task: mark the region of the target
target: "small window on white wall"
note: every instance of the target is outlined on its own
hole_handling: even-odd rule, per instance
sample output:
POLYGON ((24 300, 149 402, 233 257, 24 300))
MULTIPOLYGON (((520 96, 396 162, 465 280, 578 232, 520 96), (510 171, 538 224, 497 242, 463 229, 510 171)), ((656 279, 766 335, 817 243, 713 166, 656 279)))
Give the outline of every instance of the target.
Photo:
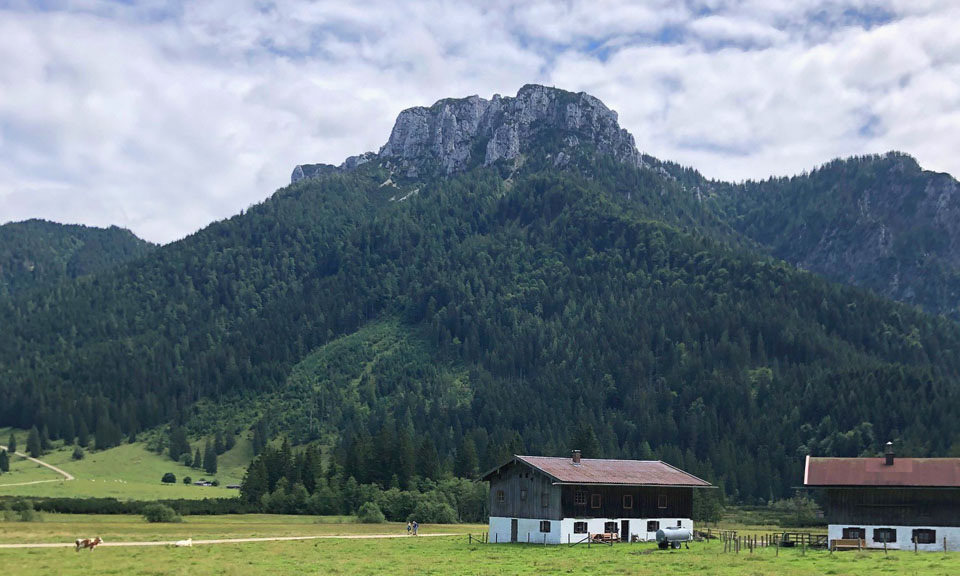
POLYGON ((654 521, 652 520, 647 522, 647 532, 655 532, 659 530, 659 521, 654 521))
POLYGON ((541 521, 540 524, 540 532, 543 533, 549 533, 551 530, 551 522, 549 521, 541 521))
POLYGON ((574 522, 574 534, 586 534, 588 531, 587 522, 574 522))

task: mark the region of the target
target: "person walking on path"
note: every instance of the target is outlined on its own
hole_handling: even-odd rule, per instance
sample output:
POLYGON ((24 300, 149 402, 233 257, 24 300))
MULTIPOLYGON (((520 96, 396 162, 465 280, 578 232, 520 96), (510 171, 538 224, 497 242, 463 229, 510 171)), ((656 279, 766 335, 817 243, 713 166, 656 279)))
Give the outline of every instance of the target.
POLYGON ((408 520, 406 527, 407 534, 408 536, 411 534, 412 526, 411 522, 409 521, 408 520))
POLYGON ((418 531, 419 525, 418 523, 415 519, 412 524, 412 531, 414 536, 418 536, 418 531))

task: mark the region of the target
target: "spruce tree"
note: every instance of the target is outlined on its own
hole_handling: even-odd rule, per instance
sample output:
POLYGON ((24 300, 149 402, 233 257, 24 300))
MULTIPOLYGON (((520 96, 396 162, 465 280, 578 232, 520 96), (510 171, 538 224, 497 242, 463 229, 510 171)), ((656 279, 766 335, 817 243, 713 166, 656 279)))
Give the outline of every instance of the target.
POLYGON ((216 454, 219 455, 226 451, 224 436, 222 430, 217 430, 216 435, 215 433, 214 447, 216 454))
POLYGON ((77 429, 77 442, 78 446, 85 448, 89 445, 89 429, 85 419, 83 418, 79 418, 79 423, 77 429))
POLYGON ((479 463, 476 448, 473 439, 468 435, 464 435, 457 452, 454 470, 455 475, 462 478, 473 478, 479 473, 479 463))
POLYGON ((45 452, 52 448, 52 444, 49 436, 48 425, 44 424, 40 432, 40 440, 41 450, 45 452))
POLYGON ((0 472, 9 472, 9 458, 6 450, 0 450, 0 472))
POLYGON ((17 447, 16 438, 13 432, 11 432, 9 440, 7 446, 7 448, 10 453, 14 453, 17 451, 17 447))
POLYGON ((30 456, 34 458, 37 458, 42 455, 42 449, 40 437, 40 434, 36 426, 33 426, 29 433, 27 441, 27 450, 30 456))
POLYGON ((208 474, 217 474, 217 454, 215 448, 214 442, 208 438, 204 449, 203 468, 208 474))
POLYGON ((181 456, 184 454, 190 455, 190 447, 186 432, 183 427, 178 426, 173 429, 170 434, 169 448, 168 448, 171 459, 175 461, 180 461, 181 456))
POLYGON ((203 467, 203 460, 201 454, 199 446, 196 450, 191 466, 195 468, 199 469, 203 467))

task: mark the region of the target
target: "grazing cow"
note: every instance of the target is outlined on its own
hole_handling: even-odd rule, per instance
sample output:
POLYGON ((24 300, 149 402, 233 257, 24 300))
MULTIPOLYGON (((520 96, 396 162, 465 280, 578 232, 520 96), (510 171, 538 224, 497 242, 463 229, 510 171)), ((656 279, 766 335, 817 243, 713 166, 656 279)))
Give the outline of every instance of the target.
POLYGON ((185 540, 181 540, 176 542, 175 545, 177 547, 192 547, 192 537, 185 540))
POLYGON ((77 553, 80 549, 84 548, 88 548, 92 551, 97 546, 103 542, 102 538, 98 537, 93 538, 76 539, 75 543, 77 553))

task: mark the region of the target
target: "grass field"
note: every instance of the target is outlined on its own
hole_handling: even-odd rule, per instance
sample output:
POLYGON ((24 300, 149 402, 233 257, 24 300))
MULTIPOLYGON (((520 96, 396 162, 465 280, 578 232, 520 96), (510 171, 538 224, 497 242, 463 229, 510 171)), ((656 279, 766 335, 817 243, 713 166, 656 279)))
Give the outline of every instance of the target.
MULTIPOLYGON (((778 557, 773 549, 741 554, 723 554, 722 543, 694 544, 689 550, 659 551, 651 544, 625 544, 609 547, 468 544, 465 535, 452 537, 367 540, 328 539, 307 541, 204 545, 187 548, 157 547, 145 548, 105 548, 77 554, 71 549, 0 550, 0 562, 5 574, 213 574, 234 575, 257 574, 343 574, 435 575, 446 574, 483 575, 518 574, 623 574, 661 576, 675 574, 768 576, 909 574, 914 575, 954 575, 960 573, 960 554, 893 552, 849 552, 832 554, 822 551, 781 550, 778 557)), ((225 516, 191 519, 182 525, 144 525, 138 536, 152 535, 161 540, 185 537, 203 528, 203 536, 235 537, 249 533, 265 534, 282 529, 284 534, 393 533, 404 530, 400 524, 369 525, 318 523, 307 517, 225 516)), ((102 518, 76 517, 67 521, 50 518, 42 524, 16 524, 29 532, 25 535, 3 534, 6 541, 40 535, 46 528, 72 529, 69 540, 76 534, 93 535, 96 529, 113 530, 102 518)), ((483 526, 424 526, 424 531, 474 530, 475 535, 483 526)), ((125 516, 116 526, 131 528, 136 520, 125 516)))
MULTIPOLYGON (((243 439, 229 452, 221 456, 222 465, 216 477, 221 483, 221 487, 203 487, 183 485, 182 478, 189 475, 194 480, 215 478, 202 471, 181 465, 146 449, 143 443, 127 444, 99 452, 88 452, 83 460, 72 461, 72 447, 60 447, 42 456, 41 460, 63 469, 76 477, 75 481, 62 481, 62 477, 53 471, 17 456, 11 456, 11 471, 0 476, 0 495, 59 497, 112 497, 123 500, 191 499, 235 497, 238 491, 224 488, 229 484, 239 484, 249 459, 248 451, 252 454, 248 440, 243 439), (160 480, 165 472, 173 472, 179 481, 172 485, 161 484, 160 480), (9 485, 39 480, 58 480, 39 484, 13 486, 9 485)), ((9 436, 9 430, 0 430, 0 438, 4 444, 9 436)), ((18 433, 18 446, 22 451, 25 446, 26 434, 21 441, 18 433)))
MULTIPOLYGON (((81 534, 101 537, 110 542, 153 541, 168 541, 188 538, 201 539, 245 538, 254 537, 405 533, 405 523, 359 524, 351 516, 292 516, 263 514, 204 516, 185 516, 182 523, 156 524, 148 523, 139 516, 119 515, 43 514, 40 522, 0 522, 0 544, 71 542, 81 534)), ((474 525, 423 525, 422 533, 478 533, 487 527, 474 525)))

